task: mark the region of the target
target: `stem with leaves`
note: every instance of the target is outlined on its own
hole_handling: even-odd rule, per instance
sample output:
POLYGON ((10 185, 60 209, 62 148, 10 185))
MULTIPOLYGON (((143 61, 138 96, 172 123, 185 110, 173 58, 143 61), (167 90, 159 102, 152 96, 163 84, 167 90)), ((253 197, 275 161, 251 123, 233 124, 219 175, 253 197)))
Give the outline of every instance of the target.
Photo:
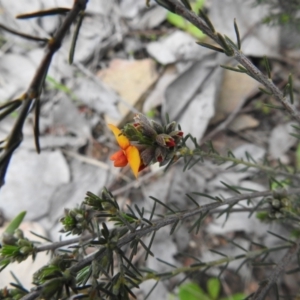
MULTIPOLYGON (((158 4, 170 11, 181 16, 198 28, 220 46, 219 48, 209 44, 198 42, 199 45, 203 46, 215 51, 222 52, 236 60, 240 65, 236 68, 230 68, 231 70, 244 73, 250 76, 267 88, 268 92, 278 101, 282 104, 285 110, 300 124, 300 113, 295 107, 279 89, 274 83, 270 77, 265 75, 240 51, 241 44, 238 27, 234 22, 234 27, 237 39, 237 45, 229 38, 217 32, 208 17, 200 10, 200 17, 192 11, 190 5, 188 5, 188 1, 182 1, 182 3, 176 0, 154 0, 158 4)), ((289 94, 292 94, 291 88, 293 84, 289 84, 289 94)), ((292 79, 289 76, 289 81, 292 79)), ((291 101, 292 103, 292 96, 291 101)))
MULTIPOLYGON (((274 192, 266 191, 262 192, 257 192, 231 197, 222 201, 218 197, 215 202, 201 206, 197 204, 197 208, 182 212, 176 212, 167 206, 163 205, 172 213, 161 219, 150 220, 151 218, 146 222, 142 224, 140 229, 134 229, 134 225, 128 226, 124 222, 123 229, 119 227, 118 231, 121 232, 127 226, 128 233, 116 241, 115 249, 121 249, 123 246, 128 245, 135 241, 141 241, 142 238, 150 234, 154 237, 156 231, 165 226, 172 225, 171 233, 173 233, 178 223, 195 216, 200 215, 192 227, 194 228, 204 219, 208 212, 215 209, 223 206, 227 206, 231 209, 234 205, 243 200, 248 200, 260 197, 265 197, 272 196, 274 192), (147 223, 150 225, 144 226, 147 223)), ((179 268, 177 271, 173 270, 169 275, 175 275, 182 272, 192 272, 194 267, 199 270, 205 265, 210 267, 230 262, 230 261, 243 258, 257 257, 265 253, 278 250, 279 248, 274 247, 274 248, 261 249, 256 251, 250 251, 238 257, 228 257, 212 262, 202 263, 193 267, 179 268)), ((68 270, 71 274, 76 274, 93 263, 93 261, 100 261, 108 255, 106 250, 101 248, 70 267, 68 270)), ((37 298, 42 292, 44 286, 39 286, 36 290, 31 292, 22 298, 25 300, 37 298)), ((36 251, 48 250, 63 246, 62 242, 57 242, 54 248, 50 245, 36 247, 36 251)), ((280 246, 280 249, 289 248, 294 249, 294 242, 289 240, 285 240, 285 244, 280 246)), ((284 195, 294 195, 300 193, 300 188, 283 191, 284 195)), ((159 200, 153 198, 155 202, 153 209, 153 212, 157 204, 162 204, 159 200)), ((146 251, 151 255, 150 244, 149 247, 143 244, 146 251)), ((168 274, 157 274, 158 278, 162 277, 168 274)), ((150 278, 155 278, 156 274, 149 274, 150 278)), ((92 238, 91 236, 86 236, 87 239, 92 238)), ((76 238, 70 242, 76 242, 76 238)), ((281 268, 279 274, 283 271, 281 268)), ((227 211, 226 209, 223 213, 227 211)))

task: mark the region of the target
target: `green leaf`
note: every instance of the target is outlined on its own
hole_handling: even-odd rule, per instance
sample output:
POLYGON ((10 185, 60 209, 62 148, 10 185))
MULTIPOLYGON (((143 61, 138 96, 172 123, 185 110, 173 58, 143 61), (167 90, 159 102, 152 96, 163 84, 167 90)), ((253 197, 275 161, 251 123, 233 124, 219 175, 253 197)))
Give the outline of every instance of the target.
MULTIPOLYGON (((204 39, 205 35, 202 31, 189 22, 187 21, 182 17, 178 15, 171 12, 168 12, 167 16, 167 20, 168 22, 176 27, 181 29, 189 33, 193 36, 199 39, 204 39)), ((203 7, 205 0, 199 0, 195 2, 197 3, 192 3, 192 5, 193 11, 197 13, 199 9, 203 7)))
POLYGON ((47 84, 48 82, 53 88, 54 89, 62 92, 70 96, 73 101, 78 100, 76 96, 72 91, 72 90, 67 87, 66 85, 62 84, 57 81, 52 77, 48 75, 46 77, 47 84))
POLYGON ((221 287, 220 282, 218 278, 210 278, 207 283, 207 287, 208 293, 212 300, 217 300, 220 293, 220 289, 221 287))
POLYGON ((299 143, 296 150, 296 162, 297 170, 300 170, 300 143, 299 143))
POLYGON ((193 283, 187 283, 185 284, 180 286, 179 289, 178 296, 180 300, 210 300, 209 298, 204 292, 197 284, 193 283))
POLYGON ((186 28, 186 24, 187 22, 180 16, 173 13, 168 12, 167 17, 167 21, 171 24, 181 29, 185 29, 186 28))
POLYGON ((193 25, 194 24, 187 23, 187 26, 186 31, 192 35, 193 36, 201 40, 202 39, 206 36, 202 31, 193 25))
POLYGON ((4 232, 8 234, 14 234, 14 231, 19 227, 23 220, 26 214, 26 211, 22 211, 24 212, 19 213, 9 224, 5 230, 4 232))
POLYGON ((220 299, 222 300, 242 300, 246 298, 247 296, 241 293, 236 293, 238 294, 235 294, 225 298, 220 299))
POLYGON ((192 4, 193 12, 194 10, 197 14, 199 10, 199 9, 203 8, 205 1, 206 0, 197 0, 196 3, 192 4))

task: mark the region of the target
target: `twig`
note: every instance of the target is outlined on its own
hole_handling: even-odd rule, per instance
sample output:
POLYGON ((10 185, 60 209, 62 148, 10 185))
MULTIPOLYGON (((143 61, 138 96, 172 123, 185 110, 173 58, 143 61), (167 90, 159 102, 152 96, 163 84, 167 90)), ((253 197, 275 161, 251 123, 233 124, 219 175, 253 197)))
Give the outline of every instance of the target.
POLYGON ((299 181, 300 179, 300 175, 298 174, 289 173, 281 170, 275 169, 271 167, 265 165, 254 163, 252 163, 248 161, 244 161, 243 159, 239 159, 231 156, 223 156, 219 154, 203 152, 203 151, 196 149, 195 149, 192 154, 193 155, 200 155, 200 156, 209 158, 214 159, 218 161, 231 162, 234 164, 238 165, 240 164, 245 166, 249 168, 254 168, 258 169, 263 172, 271 174, 276 174, 285 176, 289 178, 292 178, 299 181))
MULTIPOLYGON (((209 267, 215 267, 223 265, 233 261, 250 258, 257 257, 265 253, 268 253, 276 251, 283 249, 290 248, 291 244, 290 243, 286 243, 272 248, 265 248, 257 250, 249 251, 247 253, 238 255, 236 256, 227 256, 220 259, 214 260, 193 265, 191 265, 175 268, 177 269, 171 269, 168 273, 167 271, 162 274, 165 275, 169 279, 170 275, 175 276, 181 273, 191 273, 209 267)), ((148 280, 147 276, 145 279, 148 280)), ((155 275, 158 276, 160 275, 155 275)))
POLYGON ((22 102, 19 115, 9 136, 7 139, 2 155, 0 157, 0 188, 5 184, 5 175, 11 158, 14 151, 21 143, 23 138, 23 134, 22 132, 24 123, 34 101, 38 101, 47 73, 54 55, 59 49, 65 36, 81 11, 84 11, 88 0, 75 0, 72 8, 64 20, 64 21, 53 37, 49 41, 46 48, 44 57, 43 57, 37 70, 26 92, 19 98, 22 102))
POLYGON ((29 293, 20 299, 23 300, 33 300, 39 297, 42 289, 42 287, 39 287, 39 289, 29 293))
MULTIPOLYGON (((257 68, 253 65, 251 61, 239 50, 233 47, 230 47, 233 52, 231 56, 243 66, 249 73, 252 77, 266 87, 273 95, 284 107, 289 114, 300 124, 300 114, 297 110, 287 99, 275 84, 257 68)), ((161 5, 163 1, 164 7, 169 7, 170 10, 183 17, 194 25, 202 31, 223 48, 223 42, 220 37, 221 35, 214 31, 197 15, 192 11, 189 10, 183 5, 178 1, 174 0, 154 0, 160 5, 161 5)))
POLYGON ((84 242, 85 242, 93 238, 95 235, 88 233, 88 234, 71 239, 68 239, 63 241, 55 242, 48 244, 39 246, 35 248, 35 251, 38 252, 46 251, 50 250, 54 250, 61 247, 66 246, 77 243, 84 242))

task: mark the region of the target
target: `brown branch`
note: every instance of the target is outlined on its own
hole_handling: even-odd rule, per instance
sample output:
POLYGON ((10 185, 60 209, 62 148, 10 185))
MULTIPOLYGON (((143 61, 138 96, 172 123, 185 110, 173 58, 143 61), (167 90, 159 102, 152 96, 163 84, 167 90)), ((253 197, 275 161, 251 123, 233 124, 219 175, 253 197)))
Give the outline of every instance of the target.
POLYGON ((59 49, 65 36, 81 11, 84 11, 88 0, 75 0, 72 8, 64 20, 61 26, 57 31, 52 39, 50 39, 46 47, 44 56, 27 90, 20 98, 23 102, 20 109, 20 113, 9 136, 8 137, 2 154, 0 157, 0 188, 5 184, 5 175, 11 158, 14 151, 21 143, 23 138, 23 134, 22 132, 25 120, 33 104, 39 97, 51 62, 54 55, 59 49))
MULTIPOLYGON (((255 67, 249 59, 239 50, 235 48, 228 45, 231 49, 233 51, 232 58, 239 62, 242 66, 246 68, 249 73, 252 77, 263 85, 272 93, 276 100, 277 100, 283 105, 286 110, 296 121, 300 123, 300 114, 297 110, 294 105, 292 105, 279 89, 274 83, 274 82, 262 73, 259 69, 255 67)), ((213 31, 200 17, 193 12, 189 10, 183 5, 179 2, 175 0, 155 0, 158 4, 165 7, 169 7, 171 11, 181 16, 190 22, 202 31, 223 48, 223 44, 218 33, 213 31)))

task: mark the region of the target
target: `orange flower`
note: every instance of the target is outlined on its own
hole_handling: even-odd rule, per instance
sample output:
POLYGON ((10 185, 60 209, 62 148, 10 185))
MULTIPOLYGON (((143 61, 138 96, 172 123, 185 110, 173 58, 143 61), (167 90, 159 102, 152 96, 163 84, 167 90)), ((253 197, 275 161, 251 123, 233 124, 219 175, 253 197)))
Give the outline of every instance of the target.
POLYGON ((117 167, 123 167, 127 165, 129 163, 130 166, 136 178, 137 178, 138 174, 140 170, 141 160, 138 148, 130 144, 130 142, 126 136, 122 134, 121 130, 115 126, 111 124, 108 124, 108 126, 112 131, 113 132, 118 143, 121 149, 115 153, 109 158, 113 161, 114 161, 114 166, 117 167))

